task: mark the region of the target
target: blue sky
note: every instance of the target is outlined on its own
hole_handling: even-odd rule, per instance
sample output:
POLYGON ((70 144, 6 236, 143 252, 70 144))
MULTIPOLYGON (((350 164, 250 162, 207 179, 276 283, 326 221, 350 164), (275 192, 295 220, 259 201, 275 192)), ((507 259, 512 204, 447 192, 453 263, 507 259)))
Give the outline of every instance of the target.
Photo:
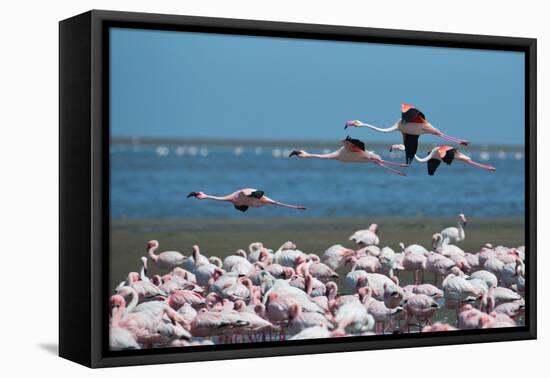
MULTIPOLYGON (((348 133, 342 128, 346 120, 357 119, 383 127, 390 127, 400 116, 400 102, 408 102, 418 107, 432 124, 448 134, 467 139, 476 144, 524 144, 524 53, 425 47, 208 34, 115 28, 111 30, 111 134, 117 136, 266 139, 340 140, 348 133)), ((398 142, 401 138, 395 134, 381 134, 365 129, 355 129, 348 134, 372 142, 391 141, 398 142)), ((437 138, 428 136, 426 141, 435 142, 437 138)))

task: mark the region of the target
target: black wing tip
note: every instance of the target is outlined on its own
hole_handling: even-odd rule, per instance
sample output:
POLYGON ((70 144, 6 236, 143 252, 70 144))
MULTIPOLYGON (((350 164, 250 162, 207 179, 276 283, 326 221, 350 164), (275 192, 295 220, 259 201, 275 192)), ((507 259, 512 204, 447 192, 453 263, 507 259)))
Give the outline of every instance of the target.
POLYGON ((234 205, 234 208, 242 212, 246 212, 248 210, 248 206, 243 205, 239 206, 240 205, 234 205))
POLYGON ((265 192, 261 190, 257 190, 248 195, 248 197, 250 197, 259 199, 262 198, 264 196, 265 192))

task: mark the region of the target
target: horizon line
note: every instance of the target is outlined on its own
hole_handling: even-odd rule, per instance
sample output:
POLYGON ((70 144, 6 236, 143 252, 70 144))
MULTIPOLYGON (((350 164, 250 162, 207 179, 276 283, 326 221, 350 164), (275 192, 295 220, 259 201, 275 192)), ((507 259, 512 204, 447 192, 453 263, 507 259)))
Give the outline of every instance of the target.
MULTIPOLYGON (((257 139, 235 138, 184 137, 141 136, 128 136, 118 135, 110 137, 110 144, 166 144, 170 145, 187 144, 203 144, 225 146, 233 145, 246 146, 254 146, 277 147, 293 145, 298 145, 306 147, 316 147, 320 148, 337 146, 342 141, 327 140, 321 139, 317 140, 307 139, 257 139)), ((467 146, 468 149, 494 149, 496 148, 514 150, 520 149, 525 150, 525 144, 498 143, 496 144, 480 143, 467 146)), ((370 146, 387 147, 394 143, 391 141, 375 141, 366 143, 370 146)), ((426 146, 445 145, 450 143, 443 141, 440 143, 420 143, 420 146, 426 146)))

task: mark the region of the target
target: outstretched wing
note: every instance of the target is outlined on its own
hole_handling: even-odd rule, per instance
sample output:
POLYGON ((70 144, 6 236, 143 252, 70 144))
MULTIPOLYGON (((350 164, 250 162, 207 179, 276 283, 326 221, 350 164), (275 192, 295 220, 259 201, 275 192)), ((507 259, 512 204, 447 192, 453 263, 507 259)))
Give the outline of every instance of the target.
POLYGON ((264 191, 258 190, 256 190, 249 194, 248 197, 250 197, 260 199, 264 196, 264 191))
POLYGON ((402 115, 402 122, 419 123, 426 123, 426 119, 424 114, 413 106, 414 105, 406 104, 405 103, 401 105, 402 115))
POLYGON ((448 165, 452 163, 454 159, 455 153, 457 149, 450 146, 440 146, 437 151, 442 160, 448 165))
POLYGON ((242 212, 246 212, 248 210, 248 206, 243 205, 239 206, 240 205, 234 205, 235 209, 236 209, 242 212))
POLYGON ((407 134, 403 133, 403 144, 405 145, 406 163, 409 164, 412 162, 416 154, 418 147, 418 143, 419 135, 415 135, 407 134))
POLYGON ((427 164, 428 174, 431 176, 433 176, 439 165, 440 165, 441 161, 437 159, 430 159, 427 164))
POLYGON ((349 136, 347 136, 345 140, 342 141, 346 149, 357 152, 358 151, 365 151, 365 145, 362 141, 358 139, 354 139, 349 136))

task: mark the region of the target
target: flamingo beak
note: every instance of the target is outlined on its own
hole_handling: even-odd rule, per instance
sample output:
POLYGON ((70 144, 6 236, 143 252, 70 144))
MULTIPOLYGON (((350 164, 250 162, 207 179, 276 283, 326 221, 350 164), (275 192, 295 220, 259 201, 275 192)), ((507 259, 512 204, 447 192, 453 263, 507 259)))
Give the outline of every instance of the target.
POLYGON ((300 152, 296 150, 292 151, 289 155, 289 157, 295 156, 299 156, 300 154, 300 152))
POLYGON ((197 197, 198 193, 196 192, 190 192, 187 196, 187 198, 193 197, 197 197))
POLYGON ((344 129, 347 129, 348 128, 348 124, 346 123, 344 127, 344 129))

